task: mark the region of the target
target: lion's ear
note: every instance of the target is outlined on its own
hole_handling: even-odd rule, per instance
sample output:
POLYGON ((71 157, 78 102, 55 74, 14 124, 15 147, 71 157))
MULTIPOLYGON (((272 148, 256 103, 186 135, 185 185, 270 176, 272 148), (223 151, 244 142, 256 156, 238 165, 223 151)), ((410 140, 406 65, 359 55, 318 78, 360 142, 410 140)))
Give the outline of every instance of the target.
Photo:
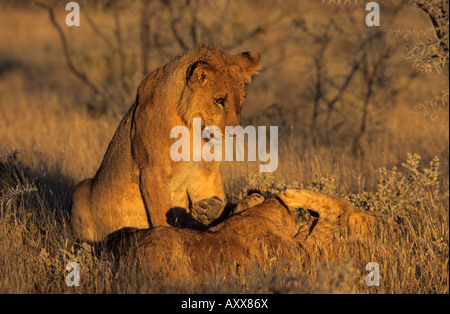
POLYGON ((242 70, 243 70, 244 82, 249 83, 251 80, 252 75, 254 75, 258 74, 260 58, 260 53, 258 52, 243 52, 235 56, 237 62, 242 70))
POLYGON ((207 62, 200 60, 198 60, 190 65, 187 70, 186 73, 186 79, 187 83, 190 83, 194 85, 204 85, 208 80, 209 76, 211 76, 212 72, 212 68, 207 62))

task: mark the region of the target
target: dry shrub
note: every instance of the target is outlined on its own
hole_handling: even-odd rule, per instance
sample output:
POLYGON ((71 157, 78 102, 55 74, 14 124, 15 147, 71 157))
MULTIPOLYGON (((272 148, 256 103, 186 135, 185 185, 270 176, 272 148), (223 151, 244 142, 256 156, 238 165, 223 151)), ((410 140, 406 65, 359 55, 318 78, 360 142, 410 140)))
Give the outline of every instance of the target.
MULTIPOLYGON (((24 173, 24 179, 12 179, 1 195, 0 226, 0 264, 3 270, 0 275, 0 292, 69 292, 73 293, 160 292, 168 293, 197 292, 225 292, 270 293, 280 292, 337 293, 341 292, 414 293, 448 293, 448 192, 443 193, 440 182, 437 159, 428 167, 421 166, 417 155, 411 155, 402 169, 380 170, 378 191, 350 195, 348 199, 362 209, 368 210, 377 216, 375 236, 367 241, 334 238, 327 246, 319 244, 312 249, 299 249, 300 255, 278 251, 279 239, 254 250, 241 261, 246 269, 229 265, 224 268, 211 263, 208 271, 199 265, 209 265, 201 259, 203 255, 191 252, 189 256, 195 257, 194 264, 198 266, 195 270, 205 280, 199 280, 186 260, 174 254, 164 255, 171 263, 161 264, 157 273, 151 268, 138 267, 140 262, 130 254, 127 259, 118 263, 107 254, 100 254, 104 248, 75 242, 63 218, 48 205, 45 197, 22 166, 10 156, 2 159, 1 168, 3 173, 24 173), (68 287, 65 283, 65 266, 68 261, 80 263, 81 287, 68 287), (377 262, 380 266, 381 286, 368 288, 365 284, 365 265, 369 262, 377 262), (172 280, 165 285, 160 284, 160 274, 173 273, 172 280), (31 188, 22 193, 27 182, 31 188), (259 261, 248 257, 259 257, 259 261)), ((243 230, 247 227, 254 228, 253 235, 264 237, 262 224, 269 224, 275 218, 269 215, 261 217, 258 224, 229 223, 237 235, 229 241, 248 240, 243 230)), ((179 234, 177 240, 168 238, 165 245, 174 246, 178 244, 195 242, 197 235, 190 230, 171 230, 166 232, 179 234)), ((322 180, 322 184, 314 184, 322 189, 332 188, 333 181, 322 180)), ((143 242, 132 239, 130 245, 143 242)), ((217 243, 216 252, 220 252, 221 244, 217 243)), ((237 251, 236 257, 242 256, 242 251, 237 251)), ((218 258, 221 254, 212 254, 212 258, 218 258)), ((153 241, 151 236, 146 241, 153 241)))

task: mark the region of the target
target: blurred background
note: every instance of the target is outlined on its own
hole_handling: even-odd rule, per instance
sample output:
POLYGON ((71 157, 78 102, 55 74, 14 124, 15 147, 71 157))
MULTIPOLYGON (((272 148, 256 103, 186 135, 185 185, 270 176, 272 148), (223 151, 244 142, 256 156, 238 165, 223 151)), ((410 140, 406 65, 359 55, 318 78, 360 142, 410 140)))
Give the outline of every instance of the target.
MULTIPOLYGON (((427 164, 436 155, 441 157, 443 171, 448 179, 448 45, 448 1, 379 1, 381 27, 366 26, 366 1, 238 0, 157 0, 123 1, 117 0, 77 1, 80 7, 80 27, 70 27, 65 24, 65 1, 15 1, 1 0, 0 5, 0 146, 3 152, 18 150, 34 155, 27 158, 37 172, 63 176, 69 185, 94 174, 121 118, 134 101, 137 87, 147 74, 166 63, 187 49, 203 44, 220 47, 226 52, 259 51, 262 56, 260 73, 248 88, 248 100, 243 112, 243 124, 279 126, 280 147, 279 168, 272 176, 276 180, 305 182, 332 175, 343 190, 356 192, 375 187, 377 168, 399 166, 408 153, 418 153, 427 164)), ((235 195, 248 175, 258 175, 258 166, 250 163, 224 164, 229 197, 235 195)))

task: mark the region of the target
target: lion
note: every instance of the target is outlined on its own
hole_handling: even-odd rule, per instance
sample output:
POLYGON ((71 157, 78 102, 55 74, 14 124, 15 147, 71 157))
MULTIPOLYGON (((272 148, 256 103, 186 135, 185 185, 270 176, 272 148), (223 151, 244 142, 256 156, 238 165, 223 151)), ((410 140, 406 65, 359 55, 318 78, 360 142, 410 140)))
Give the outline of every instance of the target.
MULTIPOLYGON (((328 248, 336 240, 350 240, 365 241, 370 239, 375 223, 375 217, 359 210, 346 201, 303 189, 288 189, 282 193, 268 197, 262 203, 239 212, 233 212, 219 224, 204 231, 188 229, 160 227, 142 230, 132 229, 122 229, 108 236, 103 247, 119 262, 136 264, 157 278, 159 282, 176 281, 190 276, 200 280, 204 274, 218 270, 224 275, 238 269, 245 270, 256 264, 264 268, 272 261, 284 260, 290 262, 297 260, 309 250, 328 248), (296 221, 294 211, 299 207, 311 212, 315 217, 314 221, 305 225, 299 225, 296 221)), ((263 196, 253 194, 246 198, 252 202, 263 196)))
POLYGON ((245 52, 235 55, 229 55, 218 49, 204 46, 186 52, 162 67, 149 74, 138 87, 136 100, 120 123, 108 147, 100 167, 93 178, 82 181, 73 192, 71 212, 71 227, 76 236, 81 239, 91 241, 99 241, 111 232, 126 227, 133 227, 141 229, 160 226, 179 226, 195 223, 196 219, 207 226, 222 215, 226 202, 219 166, 219 162, 198 161, 194 162, 171 160, 170 149, 174 141, 170 137, 171 129, 176 126, 184 126, 191 129, 193 118, 200 118, 202 127, 211 125, 219 127, 225 137, 225 126, 236 126, 240 124, 240 117, 246 95, 246 85, 251 82, 252 76, 257 74, 259 67, 260 53, 245 52), (195 216, 191 215, 194 208, 195 216))

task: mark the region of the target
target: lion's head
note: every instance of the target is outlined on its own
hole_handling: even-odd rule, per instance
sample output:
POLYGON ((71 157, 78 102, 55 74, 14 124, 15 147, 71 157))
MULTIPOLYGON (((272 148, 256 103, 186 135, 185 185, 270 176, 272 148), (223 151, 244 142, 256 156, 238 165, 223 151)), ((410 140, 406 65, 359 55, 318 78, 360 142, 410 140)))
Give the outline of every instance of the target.
POLYGON ((241 111, 245 101, 246 94, 245 85, 251 81, 251 77, 257 73, 260 57, 259 53, 244 52, 236 55, 230 55, 224 53, 218 49, 204 47, 196 51, 196 59, 188 64, 186 71, 186 84, 179 105, 179 112, 183 119, 188 125, 192 124, 193 118, 197 117, 202 119, 202 128, 206 125, 219 127, 223 136, 225 133, 225 126, 236 126, 240 124, 240 119, 241 111))

